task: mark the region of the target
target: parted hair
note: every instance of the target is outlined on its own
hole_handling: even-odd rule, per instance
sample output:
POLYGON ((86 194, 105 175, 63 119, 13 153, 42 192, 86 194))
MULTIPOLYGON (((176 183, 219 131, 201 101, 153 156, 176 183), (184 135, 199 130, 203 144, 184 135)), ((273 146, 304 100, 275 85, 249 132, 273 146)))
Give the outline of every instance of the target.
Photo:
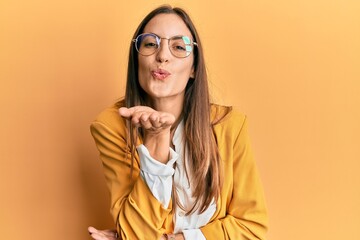
MULTIPOLYGON (((195 200, 194 206, 190 209, 183 209, 189 214, 198 209, 203 212, 207 209, 213 200, 217 201, 220 195, 223 179, 221 164, 216 138, 213 131, 214 125, 218 123, 221 118, 211 119, 210 113, 211 107, 207 75, 202 46, 198 33, 192 21, 187 13, 183 9, 167 5, 163 5, 150 12, 142 21, 133 35, 133 39, 143 32, 146 25, 150 20, 159 14, 175 14, 182 19, 190 31, 194 40, 197 44, 193 51, 194 57, 194 78, 190 78, 185 89, 185 95, 182 115, 184 123, 184 135, 188 161, 186 165, 186 169, 187 173, 191 171, 192 178, 190 182, 195 200)), ((135 48, 135 44, 131 44, 129 53, 127 79, 125 97, 119 104, 124 105, 129 108, 135 106, 151 106, 146 93, 140 86, 138 78, 138 54, 135 48)), ((128 144, 130 148, 132 165, 133 164, 136 146, 137 137, 144 137, 141 128, 137 129, 128 121, 128 144)), ((181 207, 178 200, 176 192, 173 187, 173 207, 176 203, 181 207)))

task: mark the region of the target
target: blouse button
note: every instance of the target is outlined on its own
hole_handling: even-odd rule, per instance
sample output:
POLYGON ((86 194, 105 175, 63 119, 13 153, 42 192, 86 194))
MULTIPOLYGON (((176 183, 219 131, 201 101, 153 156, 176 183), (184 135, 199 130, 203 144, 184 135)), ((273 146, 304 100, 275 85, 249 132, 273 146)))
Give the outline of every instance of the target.
POLYGON ((184 211, 183 213, 182 211, 178 213, 178 216, 183 217, 184 217, 185 213, 184 215, 184 211))

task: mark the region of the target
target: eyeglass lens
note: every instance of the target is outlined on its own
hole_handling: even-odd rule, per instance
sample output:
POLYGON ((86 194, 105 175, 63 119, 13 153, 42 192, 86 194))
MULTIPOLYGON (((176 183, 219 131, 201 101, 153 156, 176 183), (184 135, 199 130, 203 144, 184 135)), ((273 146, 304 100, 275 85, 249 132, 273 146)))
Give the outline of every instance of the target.
MULTIPOLYGON (((136 48, 138 52, 142 55, 148 56, 154 54, 160 47, 161 38, 156 35, 152 34, 142 34, 137 37, 136 42, 136 48)), ((169 39, 163 39, 164 40, 168 40, 169 48, 170 51, 174 56, 182 58, 189 56, 191 52, 193 49, 192 43, 189 37, 185 36, 176 36, 169 39)))

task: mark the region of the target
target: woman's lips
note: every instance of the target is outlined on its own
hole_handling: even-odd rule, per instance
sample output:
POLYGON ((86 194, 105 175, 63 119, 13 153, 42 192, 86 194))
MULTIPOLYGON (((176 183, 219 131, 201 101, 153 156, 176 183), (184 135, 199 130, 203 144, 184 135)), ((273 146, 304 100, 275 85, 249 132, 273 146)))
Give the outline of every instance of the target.
POLYGON ((161 69, 157 69, 152 71, 151 72, 152 76, 156 79, 160 80, 164 80, 166 78, 170 75, 171 75, 168 71, 161 69))

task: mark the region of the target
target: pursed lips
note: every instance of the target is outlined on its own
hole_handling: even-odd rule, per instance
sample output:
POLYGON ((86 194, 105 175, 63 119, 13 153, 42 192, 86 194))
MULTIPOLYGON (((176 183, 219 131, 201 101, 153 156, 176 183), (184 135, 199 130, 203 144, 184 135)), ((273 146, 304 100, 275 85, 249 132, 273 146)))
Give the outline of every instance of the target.
POLYGON ((163 69, 157 69, 152 71, 151 72, 152 76, 156 79, 161 80, 163 80, 172 74, 167 71, 163 69))

